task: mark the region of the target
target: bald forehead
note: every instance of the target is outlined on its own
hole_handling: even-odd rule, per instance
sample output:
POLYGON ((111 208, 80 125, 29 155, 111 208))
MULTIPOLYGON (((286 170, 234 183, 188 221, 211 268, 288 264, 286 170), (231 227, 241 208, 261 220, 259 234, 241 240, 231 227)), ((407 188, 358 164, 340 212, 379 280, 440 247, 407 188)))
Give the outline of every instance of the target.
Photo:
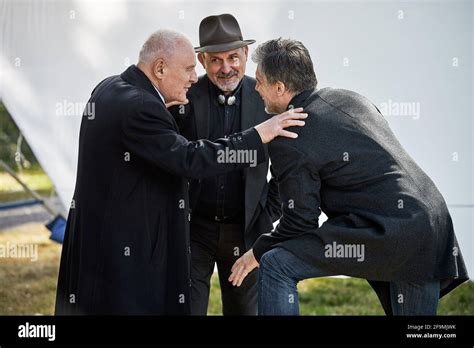
POLYGON ((194 48, 191 42, 186 37, 182 37, 182 38, 177 39, 176 44, 176 48, 178 48, 183 50, 192 51, 190 52, 194 53, 194 48))
POLYGON ((174 64, 175 63, 179 65, 188 69, 195 67, 196 63, 196 57, 193 46, 189 40, 185 39, 186 40, 179 40, 174 47, 173 52, 170 52, 169 57, 170 60, 169 63, 174 64))
POLYGON ((171 54, 176 55, 184 55, 188 57, 193 57, 194 59, 195 55, 194 48, 190 41, 186 38, 182 38, 184 39, 179 39, 176 43, 174 47, 174 52, 171 54))

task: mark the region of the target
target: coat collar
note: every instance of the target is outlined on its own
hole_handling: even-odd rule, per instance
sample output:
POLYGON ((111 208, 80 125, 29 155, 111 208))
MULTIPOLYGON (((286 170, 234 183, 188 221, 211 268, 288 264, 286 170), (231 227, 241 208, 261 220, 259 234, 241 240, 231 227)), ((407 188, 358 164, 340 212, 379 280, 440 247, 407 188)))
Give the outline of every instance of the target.
POLYGON ((319 98, 318 91, 315 87, 314 89, 309 89, 302 92, 294 96, 290 101, 287 108, 288 109, 289 109, 291 105, 293 108, 303 107, 307 105, 314 100, 314 99, 319 98))
POLYGON ((196 119, 196 131, 197 139, 207 139, 209 136, 209 127, 210 99, 207 94, 209 89, 208 86, 209 81, 207 75, 203 75, 205 76, 200 77, 196 85, 191 87, 194 97, 191 98, 196 119))
POLYGON ((145 74, 135 65, 132 65, 120 75, 122 79, 137 87, 141 88, 153 95, 161 102, 164 103, 157 91, 151 82, 145 74))

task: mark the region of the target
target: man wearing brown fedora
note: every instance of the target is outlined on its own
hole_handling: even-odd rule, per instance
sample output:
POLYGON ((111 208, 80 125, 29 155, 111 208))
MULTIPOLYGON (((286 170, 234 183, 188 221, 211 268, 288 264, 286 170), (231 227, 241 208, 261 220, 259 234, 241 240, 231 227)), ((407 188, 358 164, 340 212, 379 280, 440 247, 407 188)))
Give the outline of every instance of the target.
MULTIPOLYGON (((191 224, 191 313, 195 315, 206 315, 210 290, 210 280, 216 263, 220 282, 224 315, 257 315, 257 272, 250 273, 241 287, 233 287, 227 280, 230 275, 233 263, 248 250, 259 236, 272 230, 272 223, 278 219, 281 211, 277 185, 272 179, 267 183, 268 161, 252 167, 205 179, 190 181, 190 197, 192 213, 191 224)), ((214 140, 251 127, 267 119, 262 99, 255 90, 256 79, 245 75, 248 47, 256 40, 244 40, 237 20, 229 13, 204 18, 200 24, 199 32, 200 46, 195 48, 199 60, 206 72, 188 92, 189 104, 173 110, 179 122, 181 132, 188 140, 205 139, 214 140)))

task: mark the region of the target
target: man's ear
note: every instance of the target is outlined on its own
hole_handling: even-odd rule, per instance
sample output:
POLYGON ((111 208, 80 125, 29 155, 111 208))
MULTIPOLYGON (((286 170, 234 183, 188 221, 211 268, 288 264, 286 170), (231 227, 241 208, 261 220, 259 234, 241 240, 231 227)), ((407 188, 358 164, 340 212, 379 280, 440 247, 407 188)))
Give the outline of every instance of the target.
POLYGON ((284 83, 280 81, 277 81, 276 84, 276 91, 278 96, 280 97, 284 95, 286 91, 286 87, 284 83))
POLYGON ((199 61, 205 70, 206 67, 205 66, 205 58, 204 53, 199 52, 197 56, 199 61))
POLYGON ((246 57, 246 61, 248 58, 248 46, 244 46, 243 48, 245 57, 246 57))
POLYGON ((161 80, 163 78, 165 67, 165 63, 163 59, 162 58, 158 58, 155 62, 153 66, 153 72, 157 79, 161 80))

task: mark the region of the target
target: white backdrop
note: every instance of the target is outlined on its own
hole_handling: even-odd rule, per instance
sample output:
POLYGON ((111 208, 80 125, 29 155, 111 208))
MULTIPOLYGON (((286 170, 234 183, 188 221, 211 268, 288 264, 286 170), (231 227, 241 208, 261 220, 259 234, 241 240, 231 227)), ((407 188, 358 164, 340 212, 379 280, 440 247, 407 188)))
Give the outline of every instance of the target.
MULTIPOLYGON (((473 29, 474 7, 472 1, 416 1, 408 2, 382 1, 237 1, 82 1, 0 0, 0 97, 25 136, 43 167, 51 178, 65 206, 69 204, 73 193, 77 158, 78 135, 82 109, 95 85, 106 76, 118 74, 136 61, 140 47, 149 34, 158 28, 169 27, 183 31, 198 45, 198 26, 203 17, 214 14, 231 13, 239 20, 245 39, 257 39, 257 44, 271 38, 282 36, 301 40, 311 52, 321 88, 328 86, 352 89, 366 96, 378 105, 406 149, 433 179, 443 194, 450 208, 459 240, 470 271, 474 273, 474 239, 472 235, 474 225, 473 96, 473 29)), ((247 73, 254 76, 255 64, 248 62, 247 73)))

